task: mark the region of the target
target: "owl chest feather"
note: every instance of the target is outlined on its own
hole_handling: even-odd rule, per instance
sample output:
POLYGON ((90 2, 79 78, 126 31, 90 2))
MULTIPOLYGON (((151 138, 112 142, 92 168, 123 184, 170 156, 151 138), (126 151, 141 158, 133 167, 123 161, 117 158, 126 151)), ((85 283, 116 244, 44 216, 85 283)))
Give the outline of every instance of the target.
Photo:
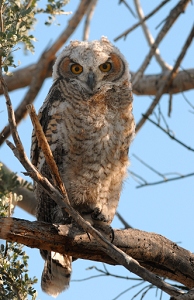
MULTIPOLYGON (((109 209, 109 198, 115 208, 118 201, 123 179, 126 174, 126 170, 128 163, 128 148, 133 135, 134 127, 132 114, 131 93, 129 89, 121 94, 120 90, 113 93, 99 93, 91 97, 79 97, 75 93, 59 99, 55 98, 52 103, 48 112, 49 122, 45 133, 68 193, 71 202, 77 209, 86 211, 98 203, 109 209), (113 204, 115 200, 115 207, 113 204)), ((44 165, 44 159, 43 159, 39 166, 44 165)))
POLYGON ((119 159, 121 149, 126 141, 128 121, 130 121, 130 114, 124 119, 121 112, 115 106, 109 107, 105 98, 101 99, 98 95, 98 99, 87 101, 80 101, 76 103, 69 101, 65 101, 64 103, 60 103, 58 107, 50 113, 56 115, 55 119, 58 118, 58 123, 55 131, 58 138, 56 145, 64 144, 65 149, 65 153, 68 153, 66 162, 71 156, 72 164, 74 160, 79 165, 81 170, 86 164, 102 164, 105 160, 114 159, 119 159))

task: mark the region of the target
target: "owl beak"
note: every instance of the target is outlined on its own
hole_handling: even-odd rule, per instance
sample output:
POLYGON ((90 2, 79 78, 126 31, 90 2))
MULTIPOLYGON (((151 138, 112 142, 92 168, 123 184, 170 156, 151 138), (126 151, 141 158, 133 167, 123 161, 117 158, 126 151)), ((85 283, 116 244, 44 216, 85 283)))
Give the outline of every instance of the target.
POLYGON ((88 75, 87 84, 90 88, 92 91, 94 89, 95 83, 95 76, 93 72, 91 70, 88 75))

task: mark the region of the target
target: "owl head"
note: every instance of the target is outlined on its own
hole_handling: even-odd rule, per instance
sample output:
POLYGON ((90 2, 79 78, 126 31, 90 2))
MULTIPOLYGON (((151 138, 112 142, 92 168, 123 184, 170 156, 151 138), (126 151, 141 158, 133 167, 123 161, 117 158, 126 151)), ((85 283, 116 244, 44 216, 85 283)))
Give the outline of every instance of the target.
POLYGON ((53 70, 53 79, 55 80, 60 78, 65 79, 72 82, 78 86, 85 90, 90 94, 94 94, 101 88, 107 86, 112 86, 113 82, 115 85, 119 84, 125 80, 130 80, 130 76, 127 62, 124 57, 116 47, 112 45, 106 37, 102 37, 99 41, 97 40, 91 42, 83 41, 72 41, 62 52, 58 57, 54 65, 53 70))

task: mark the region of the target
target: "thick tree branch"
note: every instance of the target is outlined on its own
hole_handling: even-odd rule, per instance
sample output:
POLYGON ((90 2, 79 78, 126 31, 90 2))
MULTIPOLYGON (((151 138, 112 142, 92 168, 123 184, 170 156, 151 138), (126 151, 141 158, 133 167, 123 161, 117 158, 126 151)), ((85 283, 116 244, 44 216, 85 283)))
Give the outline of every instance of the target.
MULTIPOLYGON (((167 75, 165 72, 160 74, 155 74, 145 75, 141 78, 133 89, 133 93, 140 96, 143 95, 156 95, 159 87, 166 79, 167 75)), ((31 82, 34 70, 37 68, 37 64, 33 64, 26 67, 13 72, 13 76, 4 76, 5 81, 8 87, 9 92, 28 86, 31 82)), ((164 93, 171 94, 176 94, 185 91, 189 90, 194 89, 194 69, 184 69, 186 70, 179 71, 169 87, 164 89, 164 93)), ((51 77, 52 73, 52 66, 55 58, 50 65, 46 74, 45 78, 51 77)), ((131 71, 132 81, 136 73, 132 72, 131 71)), ((0 88, 0 95, 4 94, 0 86, 0 88)))
MULTIPOLYGON (((61 253, 65 253, 74 257, 102 262, 110 264, 117 265, 118 263, 105 253, 103 245, 99 245, 93 237, 89 238, 87 234, 82 232, 76 228, 72 228, 71 226, 55 224, 50 224, 42 222, 34 222, 13 218, 0 218, 0 238, 21 243, 29 247, 55 251, 61 253)), ((173 242, 160 235, 154 233, 150 233, 134 229, 116 230, 115 231, 114 245, 138 261, 142 266, 158 275, 180 282, 189 288, 194 287, 194 254, 184 249, 173 242)))

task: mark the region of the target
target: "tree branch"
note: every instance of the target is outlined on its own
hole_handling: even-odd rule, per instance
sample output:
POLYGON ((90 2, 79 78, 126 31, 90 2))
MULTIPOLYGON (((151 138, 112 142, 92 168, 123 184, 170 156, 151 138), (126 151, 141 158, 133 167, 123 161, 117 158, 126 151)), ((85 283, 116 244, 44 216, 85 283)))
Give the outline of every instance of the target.
POLYGON ((151 119, 145 115, 143 113, 143 117, 147 119, 147 120, 153 124, 166 134, 170 137, 168 138, 170 138, 178 143, 182 146, 186 148, 186 149, 190 151, 194 151, 194 148, 192 148, 184 143, 180 140, 175 137, 172 133, 170 133, 169 129, 166 129, 162 127, 162 126, 151 119))
POLYGON ((181 0, 171 11, 165 22, 164 26, 163 26, 155 40, 155 41, 150 50, 144 61, 139 69, 136 74, 132 82, 133 84, 134 87, 142 76, 149 63, 155 52, 159 44, 163 39, 181 13, 183 13, 185 10, 190 1, 191 0, 181 0))
MULTIPOLYGON (((92 237, 89 239, 88 235, 82 232, 77 228, 66 225, 50 224, 43 222, 34 222, 13 218, 6 218, 0 217, 0 238, 21 243, 27 246, 61 253, 65 253, 76 258, 98 261, 110 264, 116 265, 119 263, 110 257, 108 253, 104 253, 104 246, 97 244, 96 239, 92 237)), ((193 264, 194 260, 194 254, 188 251, 162 236, 154 233, 149 233, 135 229, 115 230, 114 245, 127 254, 138 260, 141 265, 150 270, 156 274, 179 282, 191 289, 194 285, 194 268, 193 264)))
MULTIPOLYGON (((36 208, 38 203, 37 199, 35 197, 33 192, 27 188, 22 186, 17 186, 13 191, 13 193, 15 193, 18 195, 22 195, 22 200, 14 203, 13 204, 18 206, 30 214, 34 216, 35 216, 36 212, 36 208)), ((2 165, 3 172, 8 175, 14 174, 13 173, 4 163, 0 162, 2 165)), ((25 180, 16 174, 17 178, 17 181, 21 183, 25 180)), ((6 185, 6 181, 5 183, 1 177, 0 187, 0 189, 2 185, 4 186, 6 185)))
MULTIPOLYGON (((143 31, 147 41, 150 47, 151 48, 155 41, 146 24, 144 18, 144 14, 139 0, 134 0, 135 5, 138 16, 140 20, 143 31)), ((160 52, 158 48, 156 48, 155 53, 156 54, 154 54, 157 61, 161 67, 164 73, 166 70, 170 70, 173 68, 167 64, 162 58, 160 54, 160 52)), ((169 1, 162 1, 158 7, 157 7, 153 13, 153 14, 165 4, 169 1)))
POLYGON ((146 112, 139 122, 137 123, 136 128, 136 133, 137 133, 146 121, 146 118, 150 116, 148 115, 151 115, 154 109, 160 100, 160 99, 163 94, 163 92, 166 87, 170 86, 172 81, 174 77, 176 77, 177 72, 182 60, 184 57, 189 47, 193 40, 194 34, 194 26, 192 26, 191 30, 181 51, 177 59, 173 68, 167 76, 166 79, 163 84, 161 84, 159 89, 157 93, 155 98, 146 112))
POLYGON ((126 38, 127 35, 139 26, 144 22, 154 15, 160 8, 168 2, 171 0, 164 0, 166 1, 162 1, 159 5, 160 6, 158 6, 146 16, 141 19, 140 21, 135 24, 130 28, 126 30, 121 34, 114 39, 114 41, 118 41, 119 39, 123 37, 126 38))
MULTIPOLYGON (((144 75, 133 88, 133 93, 137 95, 156 95, 156 94, 161 83, 165 82, 167 75, 165 74, 152 74, 148 75, 144 75)), ((33 64, 23 68, 17 70, 17 71, 13 72, 13 76, 4 76, 4 79, 8 87, 9 92, 25 87, 29 85, 32 79, 34 70, 37 68, 37 64, 33 64)), ((173 80, 170 87, 164 89, 164 93, 174 94, 189 90, 194 89, 194 69, 184 69, 186 70, 179 71, 176 76, 173 80)), ((52 66, 54 62, 55 58, 54 59, 49 66, 46 74, 45 78, 51 77, 52 73, 52 66)), ((136 73, 132 72, 131 71, 132 81, 136 73)), ((4 92, 0 86, 0 96, 4 92)))
POLYGON ((177 177, 170 178, 164 177, 166 178, 160 181, 151 182, 147 182, 142 184, 140 184, 137 186, 136 187, 136 188, 140 188, 150 186, 161 184, 166 183, 172 181, 174 181, 182 179, 189 177, 194 176, 194 173, 188 173, 190 174, 175 176, 177 177))
POLYGON ((86 18, 84 26, 83 35, 83 40, 88 40, 89 38, 90 23, 94 13, 95 8, 97 4, 97 0, 92 0, 88 8, 88 10, 86 14, 86 18))

